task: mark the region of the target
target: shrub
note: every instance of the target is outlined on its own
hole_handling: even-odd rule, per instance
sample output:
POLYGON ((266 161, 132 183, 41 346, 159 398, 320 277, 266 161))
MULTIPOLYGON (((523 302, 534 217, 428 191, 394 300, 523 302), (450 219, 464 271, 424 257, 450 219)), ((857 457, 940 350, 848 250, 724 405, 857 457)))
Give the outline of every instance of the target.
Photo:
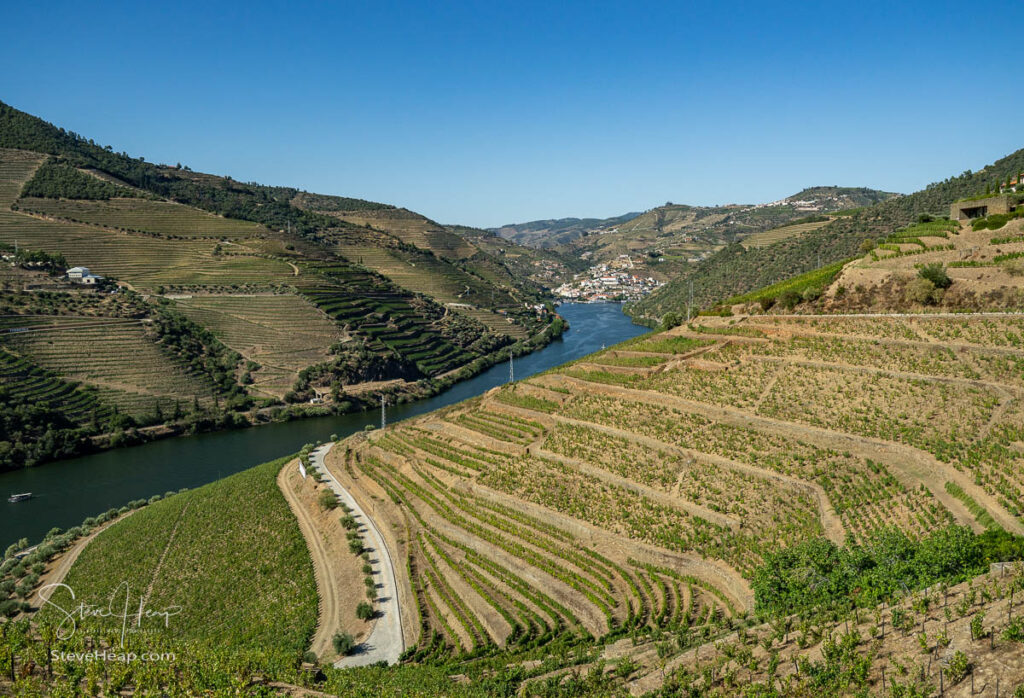
POLYGON ((668 312, 663 317, 661 323, 661 330, 668 330, 680 325, 682 321, 680 315, 674 312, 668 312))
POLYGON ((360 620, 367 621, 373 618, 375 614, 375 612, 371 604, 365 601, 361 601, 357 606, 356 611, 356 615, 360 620))
POLYGON ((348 546, 350 552, 354 554, 359 555, 363 553, 365 547, 361 539, 350 539, 348 546))
POLYGON ((348 633, 340 632, 333 635, 332 643, 335 650, 339 655, 349 655, 355 647, 355 641, 352 635, 348 633))
POLYGON ((970 623, 971 634, 972 638, 976 640, 985 638, 988 634, 984 626, 985 612, 978 612, 972 619, 970 623))
POLYGON ((778 301, 780 305, 787 309, 792 310, 802 299, 800 294, 792 290, 786 290, 779 296, 778 301))
POLYGON ((338 499, 335 493, 328 489, 324 489, 320 494, 318 498, 318 504, 322 510, 327 510, 336 508, 338 505, 338 499))
POLYGON ((866 239, 862 241, 859 247, 861 253, 866 255, 872 251, 876 248, 877 244, 874 240, 870 239, 866 239))
POLYGON ((937 288, 945 289, 952 285, 952 281, 948 275, 942 263, 936 262, 937 263, 926 264, 919 269, 918 276, 931 282, 937 288))
POLYGON ((928 305, 937 304, 941 299, 943 295, 942 289, 937 288, 935 284, 930 280, 925 278, 917 278, 910 282, 906 291, 906 299, 908 302, 928 305))

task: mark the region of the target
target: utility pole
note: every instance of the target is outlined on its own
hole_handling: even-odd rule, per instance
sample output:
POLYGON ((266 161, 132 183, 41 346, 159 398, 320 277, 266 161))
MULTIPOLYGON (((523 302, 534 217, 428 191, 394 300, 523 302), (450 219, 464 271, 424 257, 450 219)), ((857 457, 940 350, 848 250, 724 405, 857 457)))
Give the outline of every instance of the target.
POLYGON ((383 431, 386 426, 386 396, 382 394, 381 397, 381 430, 383 431))
POLYGON ((692 279, 689 282, 689 299, 687 307, 687 324, 689 324, 691 320, 691 316, 693 301, 693 284, 692 279))

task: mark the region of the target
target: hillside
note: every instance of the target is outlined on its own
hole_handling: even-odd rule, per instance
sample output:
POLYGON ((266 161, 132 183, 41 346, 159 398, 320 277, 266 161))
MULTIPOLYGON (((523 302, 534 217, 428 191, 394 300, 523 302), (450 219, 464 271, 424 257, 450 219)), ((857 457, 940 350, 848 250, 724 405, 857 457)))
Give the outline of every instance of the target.
MULTIPOLYGON (((212 429, 301 414, 358 409, 387 393, 393 401, 430 394, 503 358, 547 342, 561 330, 560 320, 533 308, 545 298, 543 288, 520 266, 414 213, 384 204, 253 184, 130 158, 0 103, 0 243, 4 250, 0 389, 6 398, 2 420, 14 437, 0 445, 0 469, 180 431, 212 429), (65 269, 82 266, 103 278, 101 291, 62 279, 65 269), (269 411, 270 407, 312 402, 316 407, 269 411)), ((550 274, 561 274, 562 265, 552 258, 550 274)))
POLYGON ((730 298, 836 262, 857 256, 865 240, 877 241, 917 221, 921 215, 936 217, 948 216, 950 203, 958 199, 979 194, 996 182, 1003 182, 1024 170, 1024 150, 1020 150, 976 172, 969 171, 933 184, 910 195, 892 198, 839 217, 823 226, 775 243, 748 249, 740 244, 728 245, 700 263, 684 270, 658 291, 626 310, 635 318, 652 323, 669 311, 685 315, 691 281, 696 308, 706 308, 730 298))
POLYGON ((638 211, 604 219, 590 218, 575 218, 547 219, 515 224, 509 224, 496 228, 489 229, 489 231, 503 238, 525 246, 539 248, 549 248, 567 244, 582 236, 604 232, 641 215, 638 211))
MULTIPOLYGON (((322 680, 251 654, 262 679, 298 683, 342 696, 370 683, 408 694, 484 695, 521 690, 526 695, 663 694, 731 695, 754 682, 785 695, 882 695, 940 684, 957 696, 999 678, 1007 694, 1024 679, 1019 659, 1021 569, 1011 566, 987 577, 991 563, 1024 559, 1024 412, 1021 408, 1024 320, 1017 316, 909 315, 864 318, 836 315, 701 318, 692 325, 635 339, 457 405, 336 443, 326 460, 329 472, 382 529, 398 578, 406 663, 392 668, 322 669, 322 680)), ((168 546, 135 534, 154 517, 178 518, 152 527, 164 537, 203 523, 227 496, 177 496, 137 513, 138 526, 114 525, 87 547, 68 579, 109 579, 128 561, 168 546)), ((168 582, 222 549, 199 537, 180 536, 156 578, 168 582)), ((266 562, 270 597, 287 566, 262 547, 249 556, 266 562)), ((203 639, 222 631, 196 621, 185 635, 197 639, 186 656, 203 658, 203 639)), ((356 589, 320 587, 323 608, 350 598, 356 589)), ((190 583, 201 606, 224 591, 190 583)), ((247 506, 233 515, 244 532, 259 515, 247 506)), ((343 518, 324 539, 351 539, 343 518)), ((25 690, 44 681, 40 669, 24 678, 25 690)), ((203 672, 188 679, 203 688, 217 676, 203 672)), ((261 494, 259 511, 279 499, 261 494)), ((163 647, 187 649, 173 635, 163 647)), ((269 465, 245 477, 267 478, 269 465)))

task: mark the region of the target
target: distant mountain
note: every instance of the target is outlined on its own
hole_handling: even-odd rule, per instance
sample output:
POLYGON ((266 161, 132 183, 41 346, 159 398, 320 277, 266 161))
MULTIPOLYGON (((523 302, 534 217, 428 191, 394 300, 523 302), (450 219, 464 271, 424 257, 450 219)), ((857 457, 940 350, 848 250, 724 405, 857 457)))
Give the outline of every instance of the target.
POLYGON ((636 211, 618 216, 604 219, 592 218, 574 218, 548 219, 508 225, 487 230, 504 238, 527 246, 539 248, 548 248, 567 244, 578 238, 592 233, 605 231, 641 215, 636 211))
MULTIPOLYGON (((914 222, 922 213, 938 217, 948 215, 948 205, 957 199, 981 193, 995 182, 1001 182, 1024 171, 1024 150, 1020 150, 976 172, 966 171, 906 196, 892 196, 872 205, 862 206, 846 215, 838 216, 826 225, 768 245, 748 249, 737 242, 725 246, 698 264, 687 266, 667 284, 627 310, 635 319, 654 322, 668 312, 685 312, 691 281, 695 307, 705 308, 733 296, 745 293, 856 255, 863 240, 880 238, 914 222)), ((811 189, 789 198, 794 199, 821 190, 811 189)))

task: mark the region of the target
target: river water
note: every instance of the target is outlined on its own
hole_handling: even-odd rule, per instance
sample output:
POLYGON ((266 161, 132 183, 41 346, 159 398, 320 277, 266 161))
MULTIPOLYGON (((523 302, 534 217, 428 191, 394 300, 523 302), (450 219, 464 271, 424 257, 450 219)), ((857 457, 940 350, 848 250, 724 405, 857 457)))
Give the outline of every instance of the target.
MULTIPOLYGON (((332 433, 344 437, 363 429, 368 424, 379 424, 379 411, 304 419, 240 430, 172 438, 0 474, 0 550, 24 536, 34 543, 54 526, 65 528, 78 524, 85 518, 137 499, 186 487, 193 488, 261 463, 297 451, 305 443, 328 440, 332 433), (7 503, 8 494, 32 491, 33 499, 18 503, 7 503)), ((648 331, 624 315, 619 304, 563 304, 558 311, 570 322, 570 330, 546 347, 514 361, 516 380, 548 369, 648 331)), ((418 402, 398 405, 388 409, 388 423, 416 416, 481 394, 508 381, 509 366, 502 363, 433 397, 418 402)))

